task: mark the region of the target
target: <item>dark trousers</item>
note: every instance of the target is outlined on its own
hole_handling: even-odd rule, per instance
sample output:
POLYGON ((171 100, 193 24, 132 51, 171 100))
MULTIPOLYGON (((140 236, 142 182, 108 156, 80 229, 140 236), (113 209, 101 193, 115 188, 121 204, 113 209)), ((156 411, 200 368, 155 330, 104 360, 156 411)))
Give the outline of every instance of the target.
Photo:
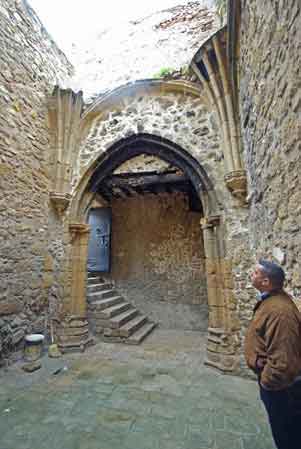
POLYGON ((284 390, 274 391, 267 390, 260 386, 260 396, 266 409, 268 415, 272 433, 277 449, 301 449, 301 382, 284 390))

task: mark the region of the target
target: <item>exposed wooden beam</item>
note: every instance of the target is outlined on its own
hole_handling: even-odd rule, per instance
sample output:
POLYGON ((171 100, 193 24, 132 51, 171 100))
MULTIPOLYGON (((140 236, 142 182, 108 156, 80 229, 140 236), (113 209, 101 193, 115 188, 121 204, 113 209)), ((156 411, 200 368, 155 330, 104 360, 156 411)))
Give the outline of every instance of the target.
POLYGON ((159 185, 154 185, 153 190, 155 194, 166 193, 166 188, 165 184, 160 184, 162 185, 157 184, 159 185))
POLYGON ((134 188, 130 187, 126 186, 128 187, 123 187, 124 192, 126 193, 128 197, 137 196, 138 193, 137 192, 134 188))
POLYGON ((119 197, 124 198, 122 199, 126 199, 128 197, 127 195, 122 188, 114 186, 113 188, 112 186, 112 192, 114 196, 118 198, 119 197))
POLYGON ((170 173, 159 173, 153 172, 151 173, 124 173, 116 175, 112 175, 104 179, 101 185, 99 192, 104 194, 106 198, 121 198, 126 199, 132 196, 147 194, 156 194, 165 193, 182 192, 190 195, 193 187, 188 178, 182 173, 168 172, 170 173))
POLYGON ((134 176, 132 175, 125 176, 119 175, 113 175, 109 177, 104 181, 107 187, 117 187, 121 188, 123 187, 127 188, 131 187, 133 188, 138 187, 147 187, 151 185, 162 184, 170 184, 178 182, 184 182, 189 180, 185 175, 181 174, 170 173, 168 174, 144 175, 139 174, 134 176))

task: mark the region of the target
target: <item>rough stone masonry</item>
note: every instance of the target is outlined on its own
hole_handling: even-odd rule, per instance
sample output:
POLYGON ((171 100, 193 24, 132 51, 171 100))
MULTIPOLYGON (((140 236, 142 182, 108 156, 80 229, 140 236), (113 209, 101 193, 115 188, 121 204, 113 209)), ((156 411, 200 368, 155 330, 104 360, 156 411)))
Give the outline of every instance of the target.
MULTIPOLYGON (((259 0, 242 0, 237 29, 236 67, 238 83, 236 87, 237 108, 243 152, 243 165, 248 181, 248 199, 242 206, 225 187, 224 148, 220 130, 228 126, 219 112, 229 105, 229 92, 223 97, 216 94, 217 85, 209 80, 219 63, 213 56, 209 72, 200 62, 202 81, 178 71, 183 95, 173 86, 174 91, 145 89, 143 96, 126 97, 126 88, 122 92, 118 107, 96 112, 82 133, 75 149, 79 152, 70 189, 72 199, 80 183, 90 176, 97 161, 119 140, 141 133, 164 137, 185 149, 205 170, 218 196, 223 246, 227 259, 219 272, 209 264, 206 282, 212 291, 218 287, 227 294, 228 308, 216 311, 216 321, 221 310, 230 324, 228 331, 223 329, 218 337, 220 345, 211 342, 212 351, 225 347, 234 327, 233 340, 228 347, 239 355, 245 328, 251 316, 254 294, 248 281, 248 271, 257 256, 271 256, 283 265, 288 274, 288 289, 297 296, 301 294, 300 261, 300 167, 300 43, 301 39, 300 6, 298 0, 278 1, 263 6, 259 0), (199 98, 193 98, 184 87, 187 80, 201 93, 199 98), (215 93, 216 103, 204 100, 205 93, 215 93)), ((106 54, 94 49, 91 61, 83 59, 76 75, 72 65, 58 48, 25 0, 2 0, 0 8, 0 45, 1 51, 0 74, 0 218, 1 281, 0 306, 0 353, 5 356, 21 344, 25 333, 33 331, 47 332, 50 316, 59 314, 68 300, 64 287, 65 277, 70 280, 69 253, 74 236, 68 230, 69 210, 62 219, 51 205, 52 174, 50 161, 64 146, 54 149, 47 120, 47 103, 55 85, 83 87, 88 101, 94 104, 83 104, 84 111, 96 110, 104 97, 100 94, 108 89, 145 76, 151 77, 164 68, 160 58, 159 67, 143 60, 147 52, 153 62, 157 53, 142 51, 143 63, 141 65, 141 49, 135 53, 135 40, 148 29, 150 38, 145 48, 156 48, 160 40, 160 53, 165 48, 172 54, 171 65, 178 59, 181 67, 188 64, 197 48, 212 57, 217 21, 215 15, 195 2, 130 25, 134 40, 127 40, 128 55, 134 55, 133 72, 126 70, 125 60, 120 53, 106 54), (116 62, 111 72, 108 63, 115 58, 116 62), (104 85, 99 80, 98 73, 104 74, 104 85), (149 71, 140 70, 144 63, 149 71)), ((76 222, 72 229, 82 232, 86 225, 76 222)), ((212 224, 205 222, 205 233, 210 234, 212 224)), ((128 162, 128 170, 132 171, 134 163, 128 162)), ((224 73, 215 78, 218 84, 224 73)), ((240 372, 242 363, 234 368, 240 372)))
POLYGON ((60 273, 60 262, 62 255, 62 248, 59 230, 55 238, 49 238, 49 224, 56 226, 56 220, 49 207, 49 192, 50 184, 48 168, 49 148, 49 133, 47 125, 47 109, 45 99, 52 91, 55 84, 62 83, 73 73, 73 67, 51 38, 27 2, 19 1, 3 0, 0 7, 0 44, 1 50, 0 73, 0 190, 0 238, 1 258, 0 262, 1 282, 0 305, 0 351, 8 352, 19 345, 27 331, 44 331, 49 310, 49 301, 58 294, 57 278, 60 273))
POLYGON ((300 119, 301 105, 300 73, 301 59, 300 47, 301 43, 300 2, 296 0, 268 2, 263 9, 262 2, 255 0, 243 0, 242 5, 240 40, 241 49, 239 58, 241 127, 244 146, 244 155, 249 181, 249 223, 251 248, 258 255, 271 255, 283 265, 287 272, 289 289, 298 298, 301 294, 301 236, 300 232, 301 220, 301 123, 300 119))

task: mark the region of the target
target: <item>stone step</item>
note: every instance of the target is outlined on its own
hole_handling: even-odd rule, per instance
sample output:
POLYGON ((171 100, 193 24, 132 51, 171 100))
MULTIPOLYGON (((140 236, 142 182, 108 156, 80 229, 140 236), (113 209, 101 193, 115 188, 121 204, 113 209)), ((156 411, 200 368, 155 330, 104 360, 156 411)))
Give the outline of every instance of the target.
MULTIPOLYGON (((108 328, 104 328, 103 333, 104 337, 120 337, 120 330, 119 328, 113 329, 106 327, 108 328)), ((111 341, 108 339, 104 340, 107 341, 111 341)))
POLYGON ((152 322, 147 322, 127 339, 126 342, 128 344, 136 345, 140 344, 149 333, 155 328, 157 324, 152 322))
POLYGON ((132 319, 138 314, 138 310, 133 308, 121 314, 115 316, 110 319, 110 323, 109 327, 112 329, 114 329, 119 328, 132 319))
POLYGON ((89 282, 87 286, 87 291, 88 293, 92 293, 98 291, 108 290, 113 289, 113 285, 111 283, 107 282, 103 283, 97 283, 89 285, 89 282))
POLYGON ((102 340, 110 342, 122 342, 134 345, 140 344, 147 335, 155 328, 156 324, 148 321, 148 317, 142 314, 115 291, 114 283, 109 279, 102 278, 98 273, 88 273, 87 286, 88 316, 90 329, 92 329, 93 333, 98 335, 102 335, 102 340))
POLYGON ((110 322, 116 315, 118 316, 122 313, 126 311, 132 307, 130 303, 126 302, 123 302, 103 310, 98 313, 98 317, 101 319, 110 319, 110 322))
POLYGON ((107 308, 123 302, 125 300, 120 296, 111 296, 113 297, 102 299, 96 300, 92 302, 90 302, 88 307, 90 312, 95 312, 100 311, 107 308))
POLYGON ((143 315, 138 315, 138 316, 132 319, 122 326, 120 327, 119 331, 119 335, 126 338, 128 337, 136 331, 143 325, 147 322, 147 317, 143 315))
POLYGON ((90 278, 98 277, 96 278, 101 279, 101 277, 100 273, 96 272, 89 272, 88 270, 87 275, 87 277, 90 278))
POLYGON ((98 292, 87 293, 87 298, 89 302, 93 302, 95 300, 108 298, 116 296, 118 296, 115 291, 111 289, 112 290, 96 291, 98 292))
POLYGON ((87 285, 92 285, 96 284, 103 283, 101 279, 98 277, 88 277, 87 280, 87 285))

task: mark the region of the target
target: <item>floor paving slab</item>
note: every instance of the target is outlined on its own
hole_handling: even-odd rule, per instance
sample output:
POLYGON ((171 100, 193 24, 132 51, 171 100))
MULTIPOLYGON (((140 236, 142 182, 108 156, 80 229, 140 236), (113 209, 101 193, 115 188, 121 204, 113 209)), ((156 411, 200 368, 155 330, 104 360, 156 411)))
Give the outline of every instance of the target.
POLYGON ((73 354, 54 360, 45 356, 41 359, 42 369, 31 374, 22 372, 22 361, 0 372, 0 449, 105 449, 274 449, 263 406, 259 400, 256 382, 222 374, 204 365, 205 335, 195 332, 157 330, 141 346, 137 347, 108 343, 102 343, 90 348, 83 354, 73 354))

